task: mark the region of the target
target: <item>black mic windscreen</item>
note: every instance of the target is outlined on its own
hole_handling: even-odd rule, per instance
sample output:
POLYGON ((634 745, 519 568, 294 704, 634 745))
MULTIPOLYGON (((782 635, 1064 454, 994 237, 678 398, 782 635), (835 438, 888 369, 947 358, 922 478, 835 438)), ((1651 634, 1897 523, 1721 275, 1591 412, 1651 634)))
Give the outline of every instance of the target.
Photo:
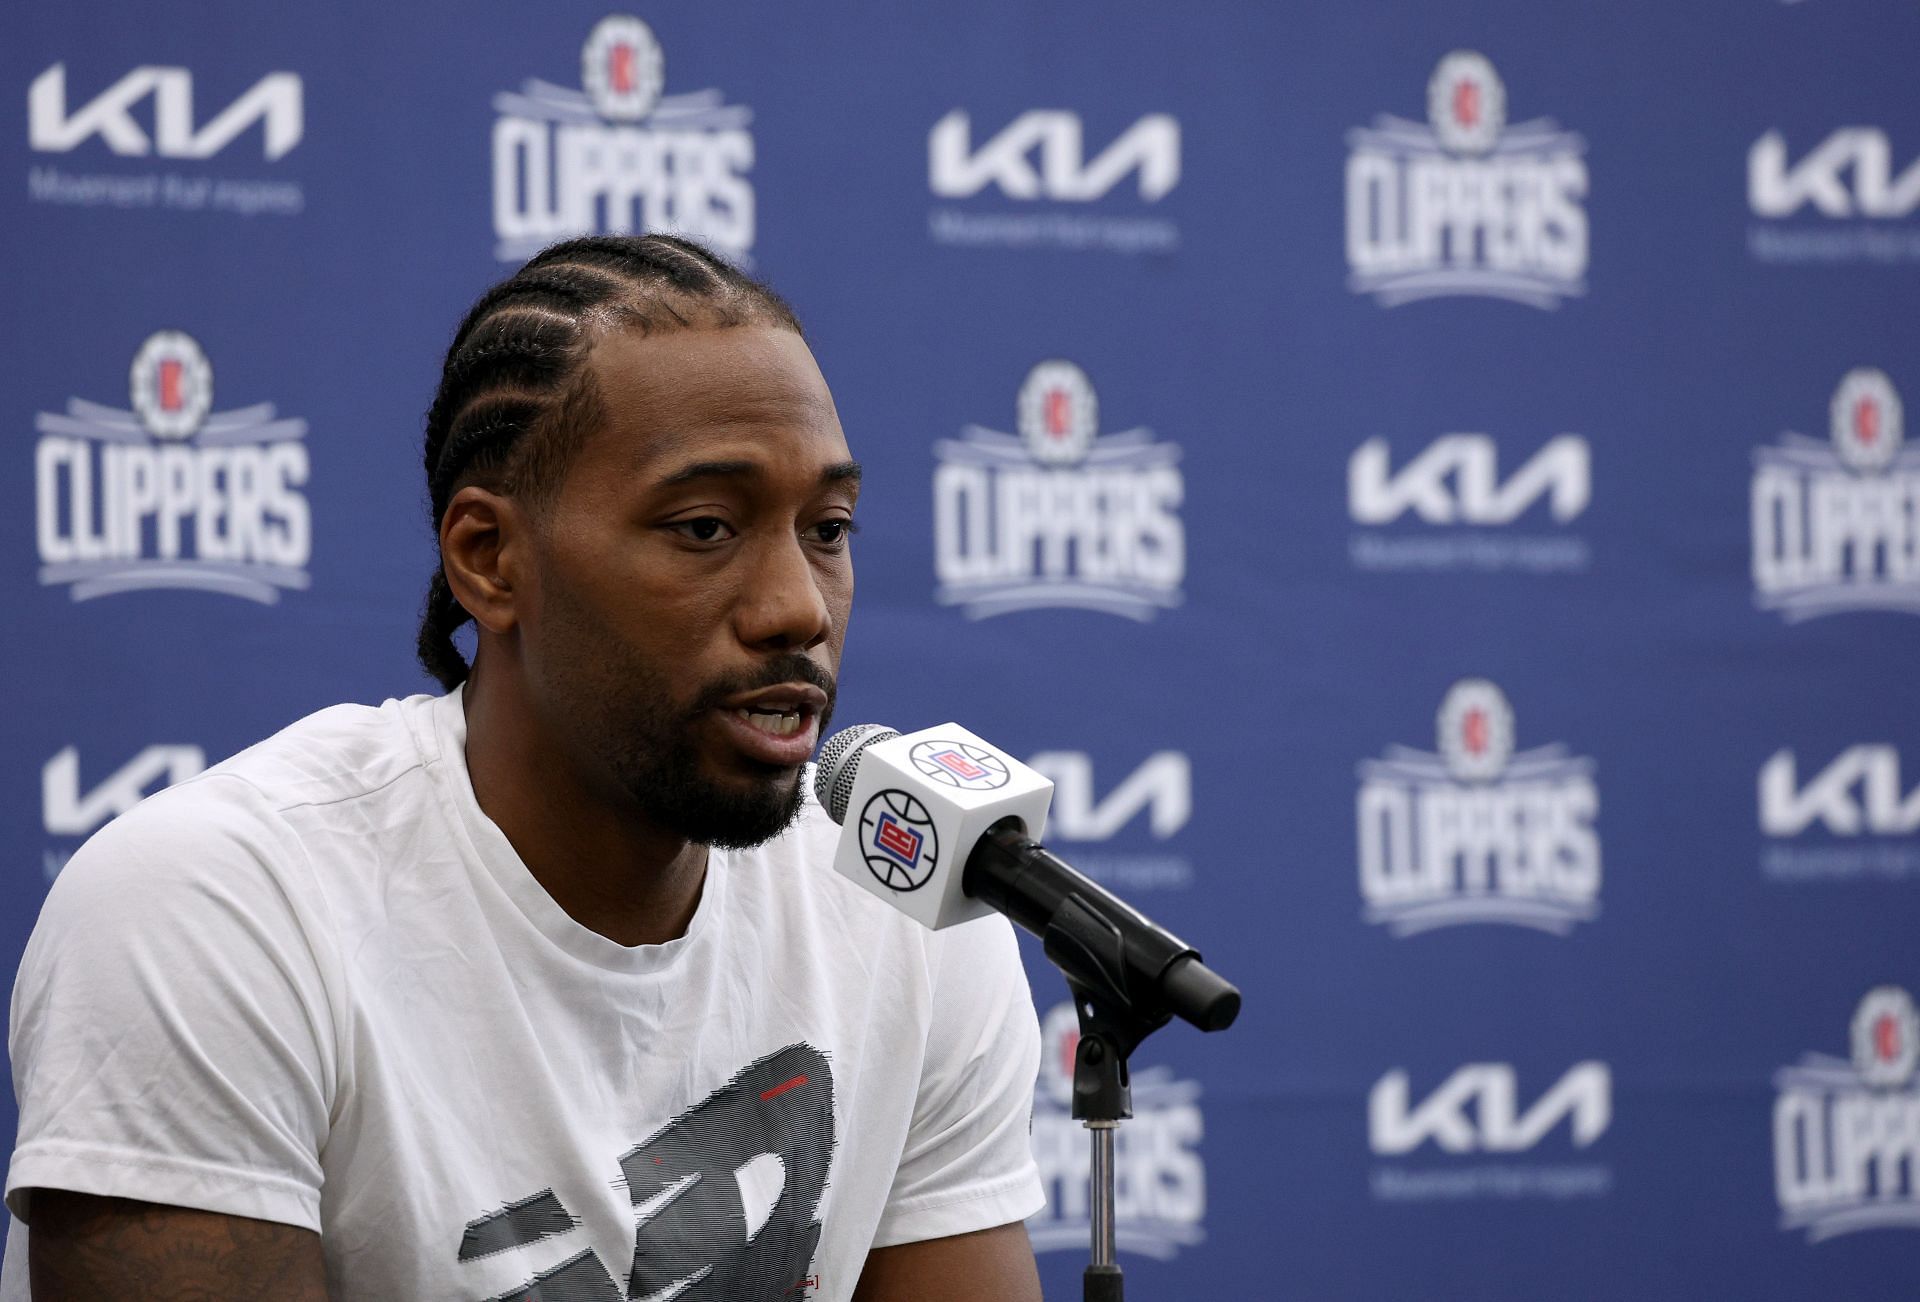
POLYGON ((819 802, 836 824, 843 823, 853 788, 860 754, 870 745, 899 736, 897 730, 878 724, 862 724, 845 728, 827 739, 821 749, 815 773, 814 792, 819 802))

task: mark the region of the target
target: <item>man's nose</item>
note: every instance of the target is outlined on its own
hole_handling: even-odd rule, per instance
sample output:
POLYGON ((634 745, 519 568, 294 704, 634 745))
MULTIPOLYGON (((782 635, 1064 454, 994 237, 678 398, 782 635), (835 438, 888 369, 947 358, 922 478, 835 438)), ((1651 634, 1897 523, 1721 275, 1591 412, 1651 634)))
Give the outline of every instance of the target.
POLYGON ((776 650, 807 650, 825 641, 832 631, 832 614, 821 588, 821 579, 798 536, 789 536, 757 550, 736 613, 737 633, 746 645, 776 650))

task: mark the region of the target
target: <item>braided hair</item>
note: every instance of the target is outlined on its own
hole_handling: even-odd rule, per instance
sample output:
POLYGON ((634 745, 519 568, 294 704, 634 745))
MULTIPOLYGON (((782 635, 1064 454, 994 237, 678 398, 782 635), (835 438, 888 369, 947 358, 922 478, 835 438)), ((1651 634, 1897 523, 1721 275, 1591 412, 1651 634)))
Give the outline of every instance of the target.
MULTIPOLYGON (((691 241, 664 235, 582 237, 550 246, 480 298, 461 322, 445 358, 440 384, 426 419, 424 462, 435 534, 455 491, 473 482, 541 504, 557 489, 572 453, 603 416, 597 389, 583 363, 602 324, 641 331, 728 327, 756 321, 802 332, 793 311, 777 294, 691 241)), ((468 618, 438 565, 431 579, 417 643, 419 660, 449 691, 466 680, 471 670, 452 637, 468 618)))

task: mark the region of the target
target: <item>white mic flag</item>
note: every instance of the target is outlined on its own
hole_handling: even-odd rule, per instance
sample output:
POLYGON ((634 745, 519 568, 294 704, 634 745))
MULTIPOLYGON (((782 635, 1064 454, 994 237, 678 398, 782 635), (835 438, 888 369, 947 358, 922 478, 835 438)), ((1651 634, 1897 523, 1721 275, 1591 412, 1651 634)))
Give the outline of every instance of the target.
POLYGON ((938 929, 995 912, 989 904, 966 895, 962 887, 967 857, 991 826, 1012 815, 1023 821, 1027 837, 1042 838, 1054 783, 955 724, 950 723, 904 735, 874 725, 839 733, 822 753, 819 769, 822 804, 843 827, 834 865, 840 873, 930 928, 938 929))

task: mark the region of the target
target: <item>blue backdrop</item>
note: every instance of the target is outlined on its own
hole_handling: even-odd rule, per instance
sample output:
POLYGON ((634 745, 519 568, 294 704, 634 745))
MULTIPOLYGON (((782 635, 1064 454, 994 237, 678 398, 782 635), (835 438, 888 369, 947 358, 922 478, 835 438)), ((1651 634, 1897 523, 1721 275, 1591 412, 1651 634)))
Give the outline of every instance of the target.
MULTIPOLYGON (((14 967, 48 881, 84 837, 134 800, 322 706, 426 690, 410 646, 432 554, 417 447, 442 348, 466 303, 544 241, 584 229, 674 228, 707 238, 772 281, 801 311, 868 479, 840 721, 963 722, 1056 777, 1056 846, 1191 940, 1246 990, 1246 1013, 1226 1037, 1174 1028, 1147 1045, 1120 1162, 1124 1260, 1137 1298, 1910 1298, 1920 1286, 1920 1030, 1910 993, 1920 982, 1920 737, 1911 685, 1920 631, 1920 460, 1902 445, 1901 395, 1920 394, 1920 106, 1911 89, 1920 11, 1889 3, 1258 5, 662 5, 611 18, 598 3, 149 7, 96 1, 13 12, 0 48, 9 300, 0 588, 10 608, 0 966, 14 967)), ((1084 1145, 1062 1102, 1063 987, 1035 950, 1031 976, 1050 1033, 1034 1128, 1053 1203, 1032 1226, 1050 1292, 1075 1297, 1085 1238, 1084 1145)))

